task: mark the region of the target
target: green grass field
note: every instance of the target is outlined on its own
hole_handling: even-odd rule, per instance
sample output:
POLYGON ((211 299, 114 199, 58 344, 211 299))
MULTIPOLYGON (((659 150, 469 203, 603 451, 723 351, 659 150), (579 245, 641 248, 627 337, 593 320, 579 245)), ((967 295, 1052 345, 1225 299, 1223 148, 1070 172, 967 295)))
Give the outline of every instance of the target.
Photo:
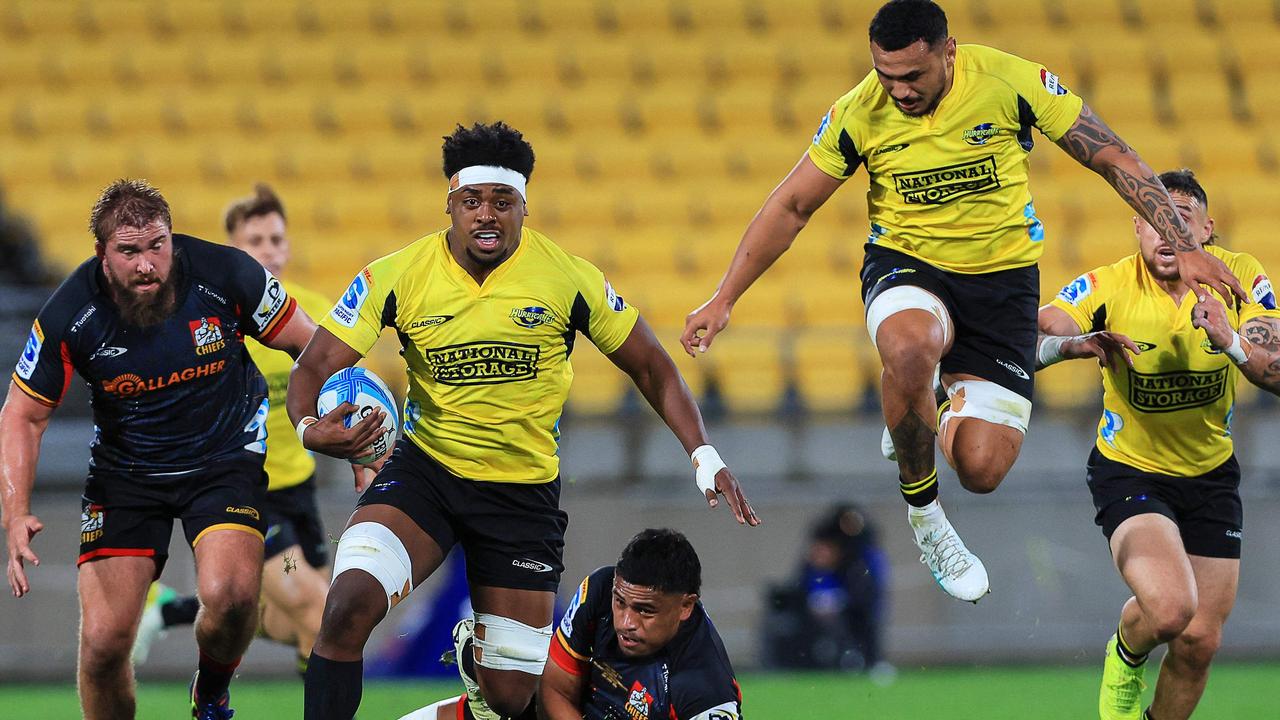
MULTIPOLYGON (((1037 720, 1086 720, 1096 717, 1096 694, 1100 668, 998 668, 905 670, 888 686, 875 685, 864 677, 824 674, 746 675, 741 678, 745 716, 751 720, 856 719, 861 720, 994 720, 1025 718, 1037 720)), ((1224 664, 1216 668, 1195 720, 1228 720, 1276 717, 1276 701, 1269 687, 1280 677, 1280 664, 1224 664)), ((35 718, 49 720, 80 717, 74 687, 59 685, 22 685, 0 684, 0 716, 7 718, 35 718)), ((282 720, 301 717, 302 690, 300 681, 254 682, 241 678, 235 683, 233 695, 237 718, 282 720)), ((366 683, 360 718, 366 720, 396 719, 405 712, 460 691, 457 683, 377 683, 366 683)), ((139 719, 144 720, 176 720, 185 716, 185 683, 146 683, 139 689, 139 719)))

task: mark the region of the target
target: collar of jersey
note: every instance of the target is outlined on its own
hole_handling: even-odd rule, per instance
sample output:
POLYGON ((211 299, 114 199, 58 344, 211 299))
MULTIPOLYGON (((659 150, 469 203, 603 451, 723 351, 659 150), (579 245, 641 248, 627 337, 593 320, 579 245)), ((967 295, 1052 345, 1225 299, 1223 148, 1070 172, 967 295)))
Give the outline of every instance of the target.
POLYGON ((475 279, 463 268, 452 254, 448 245, 448 229, 441 233, 441 239, 444 256, 444 261, 451 274, 462 287, 478 294, 485 294, 509 272, 509 268, 520 258, 528 244, 529 237, 527 228, 522 227, 518 246, 514 252, 488 275, 482 284, 478 284, 475 279))

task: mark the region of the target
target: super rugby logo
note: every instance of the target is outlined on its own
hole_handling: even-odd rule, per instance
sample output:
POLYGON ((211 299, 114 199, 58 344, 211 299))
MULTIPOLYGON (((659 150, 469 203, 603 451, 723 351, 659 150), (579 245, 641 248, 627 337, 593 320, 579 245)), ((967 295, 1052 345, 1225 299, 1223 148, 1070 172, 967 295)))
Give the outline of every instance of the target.
POLYGON ((832 106, 824 116, 817 130, 812 139, 812 143, 816 145, 831 123, 834 113, 834 106, 832 106))
POLYGON ((994 156, 987 156, 980 160, 916 172, 893 174, 895 186, 905 202, 912 204, 942 204, 966 195, 993 191, 1000 187, 994 156))
POLYGON ((1223 397, 1227 386, 1228 367, 1210 371, 1178 371, 1165 373, 1149 374, 1130 371, 1129 403, 1136 409, 1152 413, 1162 413, 1208 405, 1223 397))
POLYGON ((1040 75, 1041 81, 1046 90, 1055 95, 1063 95, 1067 94, 1068 90, 1060 81, 1059 77, 1043 68, 1040 68, 1040 75))
POLYGON ((226 344, 221 327, 220 318, 216 317, 203 317, 197 321, 190 321, 189 326, 195 348, 195 354, 200 355, 206 355, 225 348, 226 344))
POLYGON ((1088 273, 1079 277, 1067 285, 1058 293, 1057 297, 1062 300, 1074 306, 1079 304, 1079 302, 1090 294, 1095 283, 1096 279, 1093 273, 1088 273))
POLYGON ((16 369, 17 376, 25 380, 29 380, 34 372, 44 339, 44 335, 37 319, 33 324, 27 342, 19 359, 16 369))
POLYGON ((139 375, 130 373, 120 375, 110 380, 103 380, 102 385, 104 391, 121 397, 132 397, 195 379, 211 376, 222 372, 225 367, 225 359, 195 367, 191 367, 165 375, 143 380, 139 375))
POLYGON ((625 307, 625 302, 623 298, 619 296, 606 279, 605 283, 606 301, 609 307, 615 312, 621 312, 625 307))
POLYGON ((496 342, 478 342, 428 349, 426 355, 434 380, 443 384, 457 386, 495 384, 535 379, 540 350, 536 345, 496 342))
POLYGON ((531 329, 551 322, 555 320, 555 315, 545 308, 538 306, 530 306, 522 308, 515 308, 511 310, 509 317, 519 326, 531 329))
POLYGON ((334 319, 345 327, 353 328, 358 318, 360 310, 368 295, 371 283, 367 279, 369 272, 366 268, 361 274, 357 275, 332 310, 331 314, 334 319))
POLYGON ((577 591, 571 601, 562 618, 560 627, 563 633, 567 636, 572 636, 573 632, 573 620, 577 612, 585 598, 588 590, 589 578, 584 578, 577 591))
POLYGON ((978 146, 984 145, 993 137, 999 134, 1002 131, 992 123, 981 123, 973 128, 962 133, 962 139, 967 143, 971 145, 978 146))

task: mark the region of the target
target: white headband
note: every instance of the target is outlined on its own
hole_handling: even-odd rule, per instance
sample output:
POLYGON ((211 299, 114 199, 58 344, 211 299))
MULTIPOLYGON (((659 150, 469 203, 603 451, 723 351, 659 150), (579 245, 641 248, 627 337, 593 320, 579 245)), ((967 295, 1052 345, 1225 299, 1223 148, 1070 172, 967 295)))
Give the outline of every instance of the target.
POLYGON ((450 178, 450 194, 466 186, 481 184, 496 183, 510 186, 527 202, 526 187, 526 178, 520 173, 510 169, 498 166, 479 165, 464 167, 450 178))

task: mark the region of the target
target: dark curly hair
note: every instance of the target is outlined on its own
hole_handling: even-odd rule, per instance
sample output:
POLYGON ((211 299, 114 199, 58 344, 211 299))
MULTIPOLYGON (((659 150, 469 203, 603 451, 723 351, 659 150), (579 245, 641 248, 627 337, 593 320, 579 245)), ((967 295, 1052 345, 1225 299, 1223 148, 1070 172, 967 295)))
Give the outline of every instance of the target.
POLYGON ((701 581, 701 564, 695 550, 683 534, 673 529, 646 529, 635 535, 622 552, 615 568, 616 575, 630 584, 653 588, 659 592, 699 594, 701 581))
POLYGON ((533 172, 535 157, 533 149, 520 132, 499 121, 491 124, 474 123, 469 129, 458 125, 452 134, 443 138, 443 171, 446 178, 450 178, 463 168, 476 165, 490 165, 503 167, 518 172, 528 180, 533 172))
POLYGON ((901 50, 921 39, 932 48, 948 37, 947 18, 942 8, 930 0, 891 0, 878 10, 869 27, 869 39, 885 51, 901 50))

